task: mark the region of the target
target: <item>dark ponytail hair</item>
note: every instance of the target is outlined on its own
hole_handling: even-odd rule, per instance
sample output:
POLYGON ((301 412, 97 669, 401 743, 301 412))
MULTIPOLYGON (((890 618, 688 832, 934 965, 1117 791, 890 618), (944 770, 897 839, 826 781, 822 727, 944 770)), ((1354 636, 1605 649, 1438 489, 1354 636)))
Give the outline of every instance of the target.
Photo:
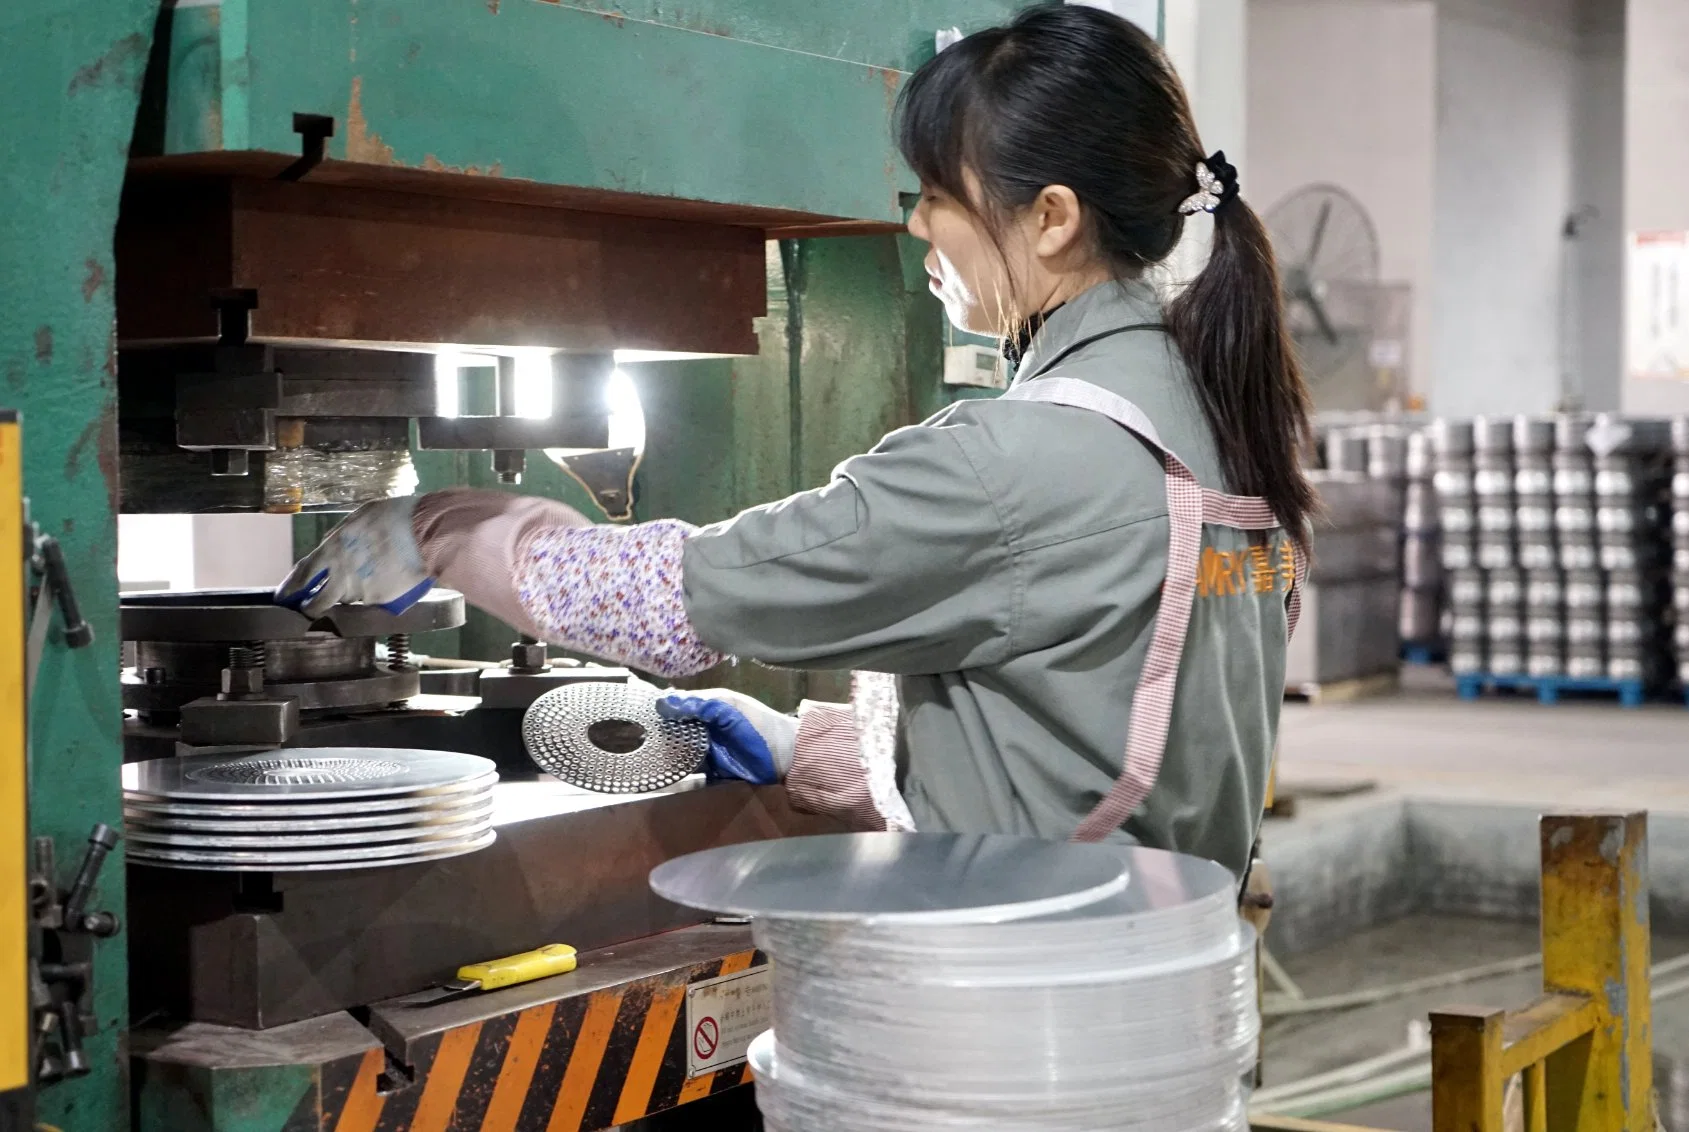
MULTIPOLYGON (((994 234, 1049 185, 1066 185, 1084 209, 1094 246, 1119 279, 1133 279, 1172 254, 1184 230, 1180 204, 1199 190, 1195 167, 1205 156, 1182 85, 1158 43, 1127 21, 1091 6, 1055 4, 1028 8, 1007 25, 977 32, 940 53, 914 74, 898 97, 898 147, 921 181, 968 205, 994 234), (964 170, 975 178, 979 192, 970 194, 964 170)), ((1231 191, 1215 210, 1211 255, 1205 269, 1167 306, 1166 323, 1197 387, 1232 492, 1265 498, 1289 534, 1305 546, 1316 497, 1299 466, 1308 424, 1308 398, 1283 319, 1276 265, 1267 233, 1257 215, 1231 191)))

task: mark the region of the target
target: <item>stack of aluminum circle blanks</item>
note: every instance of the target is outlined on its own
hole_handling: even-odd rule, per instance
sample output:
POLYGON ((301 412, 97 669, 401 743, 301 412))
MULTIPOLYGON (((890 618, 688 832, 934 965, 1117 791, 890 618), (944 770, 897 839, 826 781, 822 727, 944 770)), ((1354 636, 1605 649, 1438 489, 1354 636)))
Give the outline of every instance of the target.
POLYGON ((1511 417, 1477 417, 1473 422, 1474 455, 1473 490, 1476 498, 1477 564, 1485 570, 1507 569, 1518 565, 1515 535, 1513 440, 1513 423, 1511 417))
POLYGON ((1474 488, 1474 429, 1471 421, 1438 419, 1430 429, 1435 461, 1433 483, 1439 506, 1441 561, 1449 575, 1446 630, 1449 641, 1450 668, 1458 675, 1485 671, 1486 665, 1483 576, 1478 570, 1477 539, 1477 500, 1474 488))
POLYGON ((1563 576, 1557 567, 1546 569, 1532 569, 1525 573, 1525 613, 1526 671, 1529 676, 1539 678, 1566 676, 1566 614, 1563 576))
POLYGON ((1564 570, 1585 570, 1598 568, 1599 560, 1595 539, 1594 463, 1585 438, 1593 419, 1587 413, 1560 414, 1555 421, 1555 447, 1552 457, 1552 488, 1555 506, 1555 530, 1559 565, 1564 570))
MULTIPOLYGON (((976 917, 871 914, 821 917, 765 903, 738 909, 752 915, 757 946, 772 959, 774 1028, 754 1044, 751 1059, 766 1127, 777 1132, 907 1132, 937 1128, 1008 1132, 1246 1132, 1247 1077, 1253 1067, 1259 1026, 1254 997, 1254 933, 1235 913, 1235 878, 1218 864, 1152 850, 1097 846, 1062 846, 1110 852, 1128 868, 1125 888, 1099 901, 1031 917, 1009 908, 976 917)), ((887 838, 947 835, 856 835, 857 848, 834 868, 876 861, 894 845, 887 838)), ((684 886, 665 882, 666 865, 653 873, 653 888, 668 898, 722 912, 736 909, 685 895, 684 886)), ((718 877, 743 864, 728 849, 699 854, 718 877)), ((826 891, 830 878, 817 874, 810 887, 826 891)), ((950 867, 972 866, 956 854, 950 867)), ((1002 846, 1022 839, 988 838, 1002 846)))
POLYGON ((1440 551, 1440 524, 1433 480, 1435 465, 1431 434, 1423 428, 1411 431, 1405 436, 1403 466, 1405 481, 1402 514, 1402 588, 1400 634, 1404 644, 1434 649, 1443 642, 1442 612, 1444 579, 1440 551))
POLYGON ((1470 421, 1439 419, 1432 426, 1431 433, 1435 459, 1433 482, 1438 501, 1442 564, 1449 570, 1463 570, 1477 568, 1477 503, 1474 491, 1473 425, 1470 421))
POLYGON ((1566 675, 1578 679, 1604 678, 1606 674, 1606 626, 1604 578, 1599 570, 1567 570, 1563 590, 1566 621, 1566 675))
POLYGON ((1689 417, 1679 417, 1672 420, 1671 433, 1674 467, 1671 491, 1672 499, 1672 540, 1673 552, 1671 573, 1675 622, 1674 644, 1679 683, 1689 689, 1689 417))
POLYGON ((1552 455, 1552 483, 1557 560, 1561 571, 1559 592, 1564 613, 1564 675, 1578 679, 1605 678, 1606 666, 1604 599, 1595 531, 1594 461, 1585 438, 1594 418, 1584 413, 1563 413, 1555 418, 1555 446, 1552 455))
POLYGON ((1515 417, 1513 431, 1515 520, 1514 527, 1517 533, 1519 566, 1528 570, 1550 569, 1558 564, 1553 532, 1552 458, 1554 442, 1554 422, 1550 418, 1515 417))
POLYGON ((1447 631, 1449 640, 1449 663, 1451 669, 1457 676, 1487 671, 1486 595, 1484 574, 1476 569, 1462 569, 1449 574, 1447 631))
POLYGON ((1586 435, 1594 460, 1595 521, 1600 569, 1605 573, 1607 678, 1658 683, 1674 666, 1665 615, 1670 592, 1671 432, 1669 422, 1600 414, 1586 435))
POLYGON ((1516 676, 1525 674, 1525 590, 1523 573, 1515 567, 1503 567, 1485 571, 1484 625, 1489 674, 1497 676, 1516 676))
POLYGON ((222 871, 314 871, 396 865, 454 856, 484 848, 494 840, 492 788, 499 778, 491 760, 452 752, 380 748, 299 748, 236 756, 210 755, 162 759, 128 764, 123 767, 125 831, 129 861, 171 868, 222 871))
POLYGON ((1560 583, 1558 553, 1554 535, 1553 458, 1555 442, 1555 422, 1552 418, 1515 417, 1513 430, 1515 518, 1519 565, 1524 571, 1523 673, 1534 678, 1564 676, 1564 624, 1559 601, 1560 583))

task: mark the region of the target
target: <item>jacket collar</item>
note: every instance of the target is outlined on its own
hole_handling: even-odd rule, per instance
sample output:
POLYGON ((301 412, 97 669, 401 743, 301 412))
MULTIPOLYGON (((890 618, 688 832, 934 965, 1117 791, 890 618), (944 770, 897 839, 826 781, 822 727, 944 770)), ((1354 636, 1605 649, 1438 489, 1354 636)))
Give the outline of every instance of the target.
POLYGON ((1032 340, 1017 369, 1015 383, 1033 379, 1079 348, 1093 341, 1128 329, 1163 325, 1164 319, 1161 304, 1154 287, 1145 280, 1106 282, 1090 288, 1051 312, 1032 340))

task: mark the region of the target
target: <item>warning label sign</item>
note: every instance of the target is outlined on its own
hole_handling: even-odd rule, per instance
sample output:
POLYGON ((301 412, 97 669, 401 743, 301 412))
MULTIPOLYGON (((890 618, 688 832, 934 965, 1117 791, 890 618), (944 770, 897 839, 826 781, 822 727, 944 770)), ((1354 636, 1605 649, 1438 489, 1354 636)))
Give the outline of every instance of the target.
POLYGON ((771 976, 767 964, 740 973, 690 984, 687 991, 686 1007, 688 1079, 723 1067, 744 1062, 751 1040, 771 1025, 771 976))

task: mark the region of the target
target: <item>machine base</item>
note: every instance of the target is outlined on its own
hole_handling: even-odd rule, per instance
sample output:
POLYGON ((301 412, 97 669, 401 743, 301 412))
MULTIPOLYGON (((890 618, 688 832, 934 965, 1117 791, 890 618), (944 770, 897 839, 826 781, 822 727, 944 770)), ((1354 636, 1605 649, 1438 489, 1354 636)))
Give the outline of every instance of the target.
POLYGON ((545 1129, 549 1132, 594 1132, 726 1092, 750 1079, 743 1061, 688 1077, 687 986, 763 964, 744 926, 702 925, 583 955, 576 972, 424 1009, 384 1002, 369 1008, 365 1025, 350 1013, 336 1013, 258 1033, 205 1023, 134 1031, 132 1043, 137 1132, 227 1132, 260 1128, 282 1132, 436 1132, 446 1129, 545 1129))

